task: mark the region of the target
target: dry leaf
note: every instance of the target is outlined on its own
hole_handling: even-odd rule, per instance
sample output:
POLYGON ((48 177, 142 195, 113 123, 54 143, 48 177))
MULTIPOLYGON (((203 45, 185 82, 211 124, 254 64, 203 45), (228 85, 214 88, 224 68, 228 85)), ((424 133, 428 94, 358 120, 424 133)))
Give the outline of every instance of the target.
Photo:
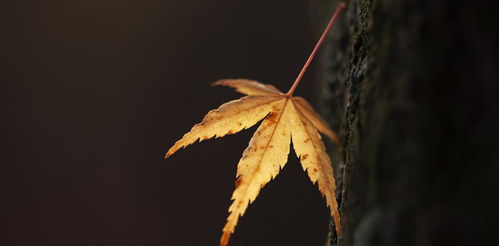
POLYGON ((230 236, 234 231, 240 216, 244 214, 249 204, 255 200, 263 186, 276 177, 287 161, 291 141, 303 168, 307 173, 313 183, 317 182, 320 193, 325 197, 334 221, 336 232, 340 234, 340 218, 335 192, 335 182, 333 174, 332 163, 326 151, 319 132, 338 142, 336 135, 326 123, 305 99, 291 96, 313 58, 339 14, 344 7, 344 3, 340 3, 307 61, 289 91, 285 95, 273 86, 262 84, 256 81, 244 79, 229 79, 217 81, 213 84, 232 87, 246 96, 234 101, 223 104, 218 109, 208 112, 203 121, 195 126, 169 149, 165 157, 167 158, 177 151, 197 141, 201 141, 215 137, 221 137, 228 134, 233 134, 251 126, 264 119, 250 141, 238 164, 236 186, 232 196, 233 202, 229 208, 229 213, 220 243, 223 246, 227 245, 230 236))
POLYGON ((233 202, 229 209, 230 214, 223 230, 221 245, 227 245, 231 233, 233 233, 239 217, 243 215, 249 204, 255 200, 263 186, 276 177, 287 161, 291 141, 304 170, 306 170, 312 182, 317 183, 320 191, 325 197, 338 232, 340 227, 340 217, 336 200, 332 165, 321 138, 319 131, 337 142, 336 135, 313 109, 305 99, 298 97, 291 97, 279 91, 275 87, 244 79, 228 79, 215 82, 215 85, 223 85, 233 87, 239 92, 248 95, 240 99, 223 104, 218 109, 210 111, 205 117, 202 122, 194 126, 191 131, 184 135, 182 139, 176 142, 166 155, 168 157, 178 150, 195 142, 235 133, 252 126, 264 118, 262 123, 256 131, 238 164, 236 188, 232 196, 233 202))

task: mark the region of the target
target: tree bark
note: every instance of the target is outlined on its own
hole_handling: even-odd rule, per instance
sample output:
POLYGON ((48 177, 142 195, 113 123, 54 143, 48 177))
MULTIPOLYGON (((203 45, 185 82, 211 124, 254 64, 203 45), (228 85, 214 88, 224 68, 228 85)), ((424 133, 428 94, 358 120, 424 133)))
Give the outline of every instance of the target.
MULTIPOLYGON (((343 144, 332 149, 336 178, 338 182, 337 194, 342 216, 342 235, 338 237, 331 231, 327 245, 485 245, 497 243, 495 235, 499 204, 499 183, 496 176, 499 172, 499 96, 498 92, 499 74, 497 26, 498 21, 492 5, 484 2, 417 0, 353 0, 347 2, 347 7, 327 44, 322 51, 319 68, 322 91, 319 102, 324 115, 341 137, 343 144)), ((324 23, 338 1, 314 0, 312 8, 316 21, 324 23)))

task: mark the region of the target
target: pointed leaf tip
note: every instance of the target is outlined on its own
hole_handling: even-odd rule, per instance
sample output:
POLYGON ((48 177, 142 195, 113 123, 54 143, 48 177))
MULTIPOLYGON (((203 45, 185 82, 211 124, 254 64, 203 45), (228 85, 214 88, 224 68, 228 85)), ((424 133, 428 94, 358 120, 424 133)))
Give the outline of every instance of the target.
POLYGON ((230 236, 230 232, 228 231, 224 232, 224 233, 220 241, 220 245, 222 246, 226 246, 228 244, 230 236))
POLYGON ((166 159, 170 157, 173 153, 167 152, 164 157, 164 159, 166 159))

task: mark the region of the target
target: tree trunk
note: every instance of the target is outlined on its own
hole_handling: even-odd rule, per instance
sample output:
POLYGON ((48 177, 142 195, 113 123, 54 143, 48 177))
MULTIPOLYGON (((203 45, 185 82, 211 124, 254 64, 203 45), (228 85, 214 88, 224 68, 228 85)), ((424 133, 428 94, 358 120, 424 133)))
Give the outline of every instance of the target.
MULTIPOLYGON (((342 234, 339 238, 331 231, 327 245, 487 245, 499 241, 494 237, 499 205, 499 184, 496 177, 499 173, 499 96, 498 92, 499 74, 497 24, 494 7, 482 2, 418 0, 353 0, 347 2, 347 7, 338 25, 334 27, 332 37, 322 51, 320 63, 321 96, 319 100, 324 114, 341 137, 343 144, 331 151, 338 183, 337 194, 342 216, 342 234)), ((317 22, 327 20, 337 1, 314 0, 312 8, 317 22)))

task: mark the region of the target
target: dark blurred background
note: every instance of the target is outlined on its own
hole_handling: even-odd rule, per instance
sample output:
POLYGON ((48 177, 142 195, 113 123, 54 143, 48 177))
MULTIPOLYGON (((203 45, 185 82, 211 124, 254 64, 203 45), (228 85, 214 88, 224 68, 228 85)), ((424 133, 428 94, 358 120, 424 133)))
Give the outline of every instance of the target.
MULTIPOLYGON (((222 78, 237 77, 250 78, 273 84, 282 90, 288 89, 311 50, 318 35, 309 10, 308 1, 228 1, 191 1, 169 0, 124 1, 110 0, 101 1, 47 0, 43 1, 10 1, 2 3, 1 67, 0 112, 0 162, 1 216, 0 245, 217 245, 225 222, 235 179, 236 165, 255 128, 220 139, 199 143, 179 152, 167 160, 162 160, 166 150, 210 110, 225 102, 240 97, 229 88, 211 88, 209 83, 222 78)), ((289 162, 279 176, 266 187, 241 220, 230 245, 320 245, 325 241, 328 228, 328 210, 322 198, 300 167, 296 157, 291 152, 289 162)), ((296 92, 315 103, 314 66, 296 92)))

